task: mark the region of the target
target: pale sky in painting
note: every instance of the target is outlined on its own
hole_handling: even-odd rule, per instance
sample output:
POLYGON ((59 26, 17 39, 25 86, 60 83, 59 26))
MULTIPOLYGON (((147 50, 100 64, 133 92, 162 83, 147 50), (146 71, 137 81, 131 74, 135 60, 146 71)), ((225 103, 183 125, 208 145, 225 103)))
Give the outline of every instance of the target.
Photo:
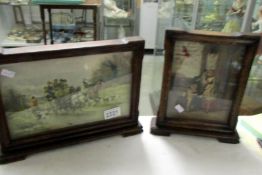
POLYGON ((93 55, 60 59, 47 60, 31 62, 18 63, 12 64, 0 65, 0 70, 5 69, 16 72, 15 78, 8 78, 3 76, 2 75, 0 79, 2 88, 7 88, 11 87, 17 90, 31 89, 38 89, 37 86, 45 86, 48 81, 56 79, 67 79, 70 85, 74 85, 76 86, 81 85, 83 79, 90 79, 92 75, 92 72, 99 68, 99 65, 105 60, 112 58, 114 54, 120 54, 119 57, 124 57, 131 60, 131 52, 123 52, 125 53, 120 53, 93 55))

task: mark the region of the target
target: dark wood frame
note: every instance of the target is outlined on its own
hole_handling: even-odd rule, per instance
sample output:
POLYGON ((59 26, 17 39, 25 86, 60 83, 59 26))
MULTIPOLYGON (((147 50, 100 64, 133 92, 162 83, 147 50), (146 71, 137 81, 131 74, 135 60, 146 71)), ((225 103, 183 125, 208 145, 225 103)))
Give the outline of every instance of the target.
POLYGON ((262 149, 262 139, 257 139, 258 143, 262 149))
POLYGON ((81 142, 87 139, 87 141, 108 136, 120 134, 126 136, 137 134, 143 131, 141 126, 138 121, 139 112, 138 110, 140 89, 142 62, 144 53, 144 46, 145 42, 139 37, 132 37, 122 40, 95 41, 71 44, 65 44, 41 46, 30 47, 0 50, 0 64, 4 64, 24 62, 29 62, 41 60, 58 59, 65 59, 69 57, 110 53, 131 51, 133 55, 131 66, 132 68, 132 86, 130 103, 131 107, 129 116, 119 118, 105 121, 101 121, 57 130, 34 135, 29 137, 13 140, 11 139, 2 101, 0 99, 0 134, 1 138, 2 154, 0 157, 0 164, 7 163, 19 160, 25 159, 27 155, 37 152, 81 142))
POLYGON ((189 135, 205 136, 217 138, 220 141, 226 143, 239 143, 239 137, 236 128, 240 105, 242 100, 252 64, 254 58, 259 44, 260 39, 259 35, 252 34, 248 35, 239 35, 241 34, 232 35, 215 32, 201 32, 199 31, 189 32, 177 30, 166 30, 165 47, 165 63, 164 67, 163 80, 160 104, 159 110, 156 118, 153 119, 151 125, 151 133, 157 135, 168 136, 172 133, 191 134, 189 135), (185 119, 181 118, 169 118, 166 116, 168 96, 169 88, 171 84, 172 78, 172 66, 174 54, 174 48, 176 41, 180 41, 189 41, 202 42, 214 44, 237 45, 235 44, 246 46, 246 51, 243 60, 242 64, 242 68, 238 78, 238 87, 235 89, 232 107, 229 115, 227 124, 223 124, 218 122, 202 121, 185 119))
POLYGON ((93 19, 94 37, 93 35, 94 40, 98 40, 98 32, 96 31, 99 31, 98 27, 99 11, 98 13, 99 7, 99 5, 95 4, 94 5, 88 4, 82 4, 78 5, 40 5, 40 12, 42 24, 43 32, 44 43, 46 46, 47 42, 47 36, 46 38, 47 30, 46 32, 45 14, 45 10, 47 10, 48 14, 49 22, 50 36, 51 44, 54 44, 53 35, 52 30, 53 32, 52 21, 52 9, 75 9, 92 10, 93 12, 93 19))

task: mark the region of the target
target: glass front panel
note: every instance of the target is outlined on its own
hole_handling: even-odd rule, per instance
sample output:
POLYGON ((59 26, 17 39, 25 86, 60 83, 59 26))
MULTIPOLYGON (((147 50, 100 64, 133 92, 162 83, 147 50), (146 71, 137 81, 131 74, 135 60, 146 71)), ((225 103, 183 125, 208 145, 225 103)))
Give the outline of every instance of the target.
POLYGON ((81 9, 81 10, 76 9, 72 10, 63 9, 63 10, 52 9, 52 15, 51 13, 52 20, 52 24, 53 42, 56 43, 66 43, 83 42, 92 41, 96 40, 95 36, 96 24, 95 25, 93 10, 85 10, 81 9))
POLYGON ((198 17, 196 25, 196 29, 203 30, 215 31, 228 32, 228 33, 233 32, 240 32, 246 7, 246 0, 217 0, 213 1, 207 0, 200 0, 200 2, 198 12, 198 17))
POLYGON ((252 101, 256 103, 255 105, 257 105, 262 106, 262 54, 260 54, 255 57, 251 70, 245 94, 246 98, 249 98, 249 101, 252 101))
POLYGON ((1 95, 12 139, 29 136, 47 131, 79 125, 121 117, 128 117, 130 113, 131 77, 131 68, 132 52, 124 52, 122 53, 115 53, 86 56, 30 62, 8 64, 0 66, 1 72, 1 95))
POLYGON ((165 33, 166 29, 173 28, 173 27, 177 28, 191 30, 193 23, 193 15, 194 5, 195 1, 191 0, 159 0, 158 18, 157 33, 155 53, 153 65, 152 76, 152 81, 151 85, 152 89, 150 95, 151 105, 156 116, 159 107, 161 92, 161 84, 163 76, 164 52, 164 47, 165 33))
POLYGON ((129 36, 134 36, 135 34, 136 13, 135 4, 136 2, 132 0, 103 0, 103 24, 104 29, 103 34, 104 39, 114 39, 121 38, 129 36))
MULTIPOLYGON (((260 50, 254 60, 251 70, 248 82, 245 93, 245 95, 242 102, 241 111, 244 115, 249 115, 258 114, 262 112, 262 77, 262 55, 261 50, 260 50)), ((255 4, 255 8, 253 12, 252 21, 252 25, 250 29, 252 28, 252 32, 255 33, 261 33, 262 31, 262 1, 260 0, 256 0, 255 4)))
POLYGON ((211 121, 226 123, 232 106, 232 100, 235 90, 237 87, 237 82, 245 50, 244 46, 222 45, 218 45, 206 43, 186 41, 177 41, 174 50, 173 73, 171 86, 169 91, 167 111, 167 117, 174 118, 194 119, 198 120, 211 121))
POLYGON ((261 33, 262 31, 262 2, 261 0, 257 0, 256 3, 253 15, 252 31, 252 32, 257 33, 261 33))
POLYGON ((161 0, 163 1, 159 1, 158 18, 158 30, 157 34, 156 47, 157 51, 162 51, 164 46, 165 30, 169 28, 174 27, 184 29, 191 29, 192 27, 193 6, 194 2, 193 0, 161 0))
POLYGON ((174 27, 183 28, 191 28, 192 22, 193 2, 195 1, 191 0, 176 0, 175 3, 174 21, 174 27))

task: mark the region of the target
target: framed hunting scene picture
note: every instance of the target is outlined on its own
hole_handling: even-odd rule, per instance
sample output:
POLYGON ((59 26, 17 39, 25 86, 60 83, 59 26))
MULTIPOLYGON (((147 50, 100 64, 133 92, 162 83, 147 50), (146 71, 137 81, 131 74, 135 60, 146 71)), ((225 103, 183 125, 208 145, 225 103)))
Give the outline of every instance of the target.
POLYGON ((0 105, 1 117, 1 136, 2 150, 3 154, 1 157, 2 162, 8 161, 9 157, 24 158, 33 148, 37 151, 49 147, 55 147, 57 144, 64 145, 76 142, 118 134, 126 135, 130 135, 142 132, 142 128, 138 122, 138 109, 140 85, 141 73, 144 45, 144 41, 137 37, 122 40, 100 41, 77 44, 67 44, 63 45, 34 47, 3 50, 0 56, 0 66, 1 74, 0 79, 1 101, 0 105))

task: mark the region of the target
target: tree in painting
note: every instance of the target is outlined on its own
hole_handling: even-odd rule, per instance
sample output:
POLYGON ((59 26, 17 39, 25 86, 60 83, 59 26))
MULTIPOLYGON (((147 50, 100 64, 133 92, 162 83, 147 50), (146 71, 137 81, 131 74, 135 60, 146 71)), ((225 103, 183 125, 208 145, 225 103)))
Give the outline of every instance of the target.
POLYGON ((3 97, 5 101, 5 108, 7 111, 14 112, 20 111, 25 109, 28 108, 29 105, 27 103, 26 96, 21 94, 13 89, 9 89, 6 93, 7 94, 3 97))
POLYGON ((42 61, 42 63, 23 63, 23 66, 18 66, 17 63, 5 68, 19 72, 19 74, 13 79, 2 79, 2 94, 4 94, 3 102, 6 109, 6 113, 12 137, 16 138, 39 133, 53 129, 57 129, 82 124, 104 120, 104 111, 117 107, 121 108, 121 116, 129 116, 131 81, 131 59, 132 55, 129 51, 124 53, 106 54, 87 57, 83 57, 68 59, 61 59, 52 62, 46 61, 42 61), (42 77, 37 79, 27 71, 26 67, 35 67, 42 77), (47 71, 44 67, 48 67, 47 71))

